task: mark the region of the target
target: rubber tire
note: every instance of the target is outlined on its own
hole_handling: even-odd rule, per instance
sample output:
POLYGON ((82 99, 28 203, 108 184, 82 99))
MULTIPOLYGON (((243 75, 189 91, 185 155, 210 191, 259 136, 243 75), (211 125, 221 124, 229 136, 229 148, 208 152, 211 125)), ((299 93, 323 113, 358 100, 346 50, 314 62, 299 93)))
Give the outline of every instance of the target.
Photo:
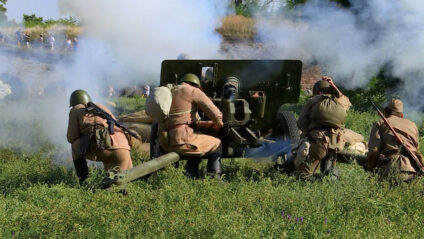
POLYGON ((300 140, 300 131, 297 125, 297 121, 295 116, 292 112, 286 111, 281 111, 277 113, 277 118, 282 128, 282 135, 281 135, 284 140, 289 140, 296 141, 300 140))
POLYGON ((163 150, 161 148, 159 144, 158 133, 158 123, 153 121, 151 129, 150 142, 150 159, 153 159, 159 157, 163 154, 163 150))

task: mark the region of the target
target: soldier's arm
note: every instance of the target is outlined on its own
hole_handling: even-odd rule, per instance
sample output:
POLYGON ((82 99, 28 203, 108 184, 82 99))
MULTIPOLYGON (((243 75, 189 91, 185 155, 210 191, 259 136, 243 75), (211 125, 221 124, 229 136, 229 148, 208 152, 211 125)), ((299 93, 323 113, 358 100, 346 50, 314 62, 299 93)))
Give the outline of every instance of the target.
POLYGON ((306 103, 302 109, 302 112, 301 112, 297 121, 297 124, 299 128, 302 132, 306 132, 310 123, 310 119, 309 115, 311 111, 313 105, 316 101, 316 97, 311 97, 306 103))
POLYGON ((68 142, 72 144, 76 139, 80 138, 81 135, 80 130, 77 114, 76 110, 72 108, 69 114, 69 117, 67 133, 67 138, 68 142))
POLYGON ((199 89, 195 88, 193 91, 193 101, 216 125, 221 127, 223 126, 222 115, 221 111, 217 108, 205 93, 204 93, 199 89))
POLYGON ((366 160, 368 165, 368 169, 371 170, 376 167, 377 162, 380 155, 380 151, 381 151, 383 146, 380 133, 378 129, 378 125, 375 121, 371 130, 368 147, 368 152, 366 160))
POLYGON ((333 94, 337 97, 337 101, 342 104, 345 108, 348 111, 351 106, 352 105, 348 97, 343 94, 335 84, 332 79, 331 77, 327 76, 323 76, 322 79, 328 81, 330 85, 334 90, 333 94))

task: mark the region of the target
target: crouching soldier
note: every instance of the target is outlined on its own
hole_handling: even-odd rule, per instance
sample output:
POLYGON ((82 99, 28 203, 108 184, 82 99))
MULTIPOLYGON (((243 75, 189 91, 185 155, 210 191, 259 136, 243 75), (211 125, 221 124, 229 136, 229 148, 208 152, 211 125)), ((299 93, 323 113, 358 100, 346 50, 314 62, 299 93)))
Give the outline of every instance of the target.
POLYGON ((422 171, 423 160, 422 156, 419 152, 419 136, 417 127, 413 122, 407 119, 403 118, 403 104, 401 100, 397 99, 391 99, 385 108, 383 114, 388 123, 384 122, 383 118, 375 122, 371 130, 369 141, 369 151, 367 155, 368 170, 376 170, 380 175, 383 178, 387 177, 390 172, 396 172, 400 180, 407 181, 414 179, 418 172, 422 171), (412 154, 410 156, 407 150, 412 154), (394 132, 389 128, 392 127, 394 132), (396 139, 397 136, 399 140, 396 139))
MULTIPOLYGON (((72 107, 69 114, 69 119, 67 133, 67 141, 72 144, 72 156, 76 172, 81 184, 88 176, 88 169, 86 159, 97 161, 102 161, 105 169, 108 170, 118 166, 120 170, 125 170, 133 167, 130 155, 130 147, 127 137, 122 130, 114 125, 109 125, 108 120, 97 112, 93 110, 89 109, 88 105, 91 99, 87 92, 83 90, 75 90, 70 97, 70 107, 72 107)), ((113 114, 104 106, 99 104, 98 107, 114 118, 113 114)))
POLYGON ((179 154, 190 158, 186 165, 186 170, 191 177, 198 177, 198 168, 201 158, 206 156, 208 158, 207 167, 207 172, 210 176, 221 175, 221 154, 222 148, 220 139, 215 137, 195 132, 193 128, 199 123, 197 109, 199 108, 213 123, 212 127, 217 130, 223 127, 222 114, 205 93, 203 93, 200 80, 195 74, 190 73, 185 75, 179 80, 179 84, 172 89, 172 102, 169 117, 159 124, 159 131, 160 129, 159 139, 161 147, 167 152, 175 152, 179 154))
POLYGON ((302 136, 303 140, 299 147, 294 161, 295 167, 295 173, 298 178, 303 179, 308 179, 313 175, 321 162, 321 172, 328 174, 333 173, 334 165, 336 160, 337 152, 343 149, 344 145, 343 135, 344 123, 347 115, 347 111, 351 105, 348 97, 344 96, 335 85, 330 77, 324 76, 321 80, 316 83, 313 88, 313 96, 307 102, 303 108, 297 122, 299 128, 302 132, 302 136))

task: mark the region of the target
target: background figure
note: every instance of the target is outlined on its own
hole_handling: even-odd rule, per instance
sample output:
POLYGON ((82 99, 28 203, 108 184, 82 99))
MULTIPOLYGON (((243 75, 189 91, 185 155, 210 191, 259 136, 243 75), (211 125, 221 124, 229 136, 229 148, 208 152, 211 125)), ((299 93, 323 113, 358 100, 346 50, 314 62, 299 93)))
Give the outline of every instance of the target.
POLYGON ((21 47, 22 43, 22 33, 19 29, 18 31, 16 31, 17 42, 17 46, 20 47, 21 47))
POLYGON ((144 97, 148 97, 150 94, 150 86, 147 84, 146 83, 143 87, 143 95, 144 97))
POLYGON ((24 35, 24 39, 25 45, 27 48, 30 48, 30 36, 29 32, 26 32, 24 35))
POLYGON ((53 35, 54 34, 50 34, 48 39, 49 47, 51 51, 54 51, 55 43, 55 39, 53 35))

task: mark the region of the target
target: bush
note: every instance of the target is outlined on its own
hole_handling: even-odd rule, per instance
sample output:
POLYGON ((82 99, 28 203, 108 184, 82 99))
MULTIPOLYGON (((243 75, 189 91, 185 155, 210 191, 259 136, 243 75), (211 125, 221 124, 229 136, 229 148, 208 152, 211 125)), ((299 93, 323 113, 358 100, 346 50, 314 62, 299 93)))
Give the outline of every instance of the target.
POLYGON ((234 16, 228 16, 223 18, 221 27, 217 29, 217 32, 221 34, 225 39, 230 40, 253 40, 256 34, 254 27, 255 27, 255 19, 243 16, 236 15, 234 16))

